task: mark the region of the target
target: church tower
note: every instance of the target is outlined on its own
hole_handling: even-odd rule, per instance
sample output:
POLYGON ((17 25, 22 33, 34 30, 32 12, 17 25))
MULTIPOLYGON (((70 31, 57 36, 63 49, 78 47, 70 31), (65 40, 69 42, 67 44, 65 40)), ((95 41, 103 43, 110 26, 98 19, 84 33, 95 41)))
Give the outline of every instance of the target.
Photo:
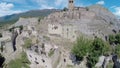
POLYGON ((68 0, 68 9, 70 10, 74 10, 74 0, 68 0))

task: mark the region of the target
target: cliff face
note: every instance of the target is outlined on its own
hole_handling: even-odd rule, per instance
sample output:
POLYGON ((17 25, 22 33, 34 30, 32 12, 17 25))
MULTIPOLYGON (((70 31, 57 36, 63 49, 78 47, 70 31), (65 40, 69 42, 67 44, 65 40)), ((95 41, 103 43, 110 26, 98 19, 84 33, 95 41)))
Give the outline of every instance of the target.
POLYGON ((117 29, 119 26, 118 27, 119 21, 115 15, 107 9, 100 5, 94 5, 87 8, 89 8, 89 11, 94 11, 92 12, 96 13, 96 19, 103 20, 107 23, 115 25, 117 29))

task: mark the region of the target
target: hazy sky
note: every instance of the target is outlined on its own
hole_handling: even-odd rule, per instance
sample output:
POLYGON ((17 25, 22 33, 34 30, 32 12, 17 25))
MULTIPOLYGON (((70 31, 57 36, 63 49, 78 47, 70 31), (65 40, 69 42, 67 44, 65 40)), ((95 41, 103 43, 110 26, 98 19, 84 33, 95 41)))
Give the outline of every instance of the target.
MULTIPOLYGON (((0 0, 0 16, 10 15, 11 14, 23 12, 30 10, 41 9, 53 9, 51 8, 61 9, 65 7, 67 7, 68 1, 69 0, 0 0)), ((88 6, 94 4, 100 4, 104 6, 110 10, 111 11, 118 16, 120 16, 120 0, 75 0, 75 5, 78 6, 88 6)))

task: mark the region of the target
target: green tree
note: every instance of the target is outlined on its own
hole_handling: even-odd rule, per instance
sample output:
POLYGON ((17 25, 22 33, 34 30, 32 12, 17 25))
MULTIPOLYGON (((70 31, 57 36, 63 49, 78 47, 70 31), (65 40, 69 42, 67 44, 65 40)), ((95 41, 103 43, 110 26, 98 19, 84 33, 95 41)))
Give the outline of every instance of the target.
POLYGON ((110 50, 110 46, 105 42, 101 39, 99 38, 95 38, 91 46, 90 45, 91 49, 90 47, 91 51, 88 52, 90 52, 87 58, 87 63, 88 67, 93 68, 98 61, 99 57, 102 55, 108 55, 110 50))
POLYGON ((65 7, 63 10, 63 11, 67 11, 69 9, 65 7))
POLYGON ((120 33, 119 33, 118 34, 117 33, 115 37, 116 39, 116 43, 120 44, 120 33))
POLYGON ((20 27, 19 25, 20 30, 23 30, 23 25, 21 25, 20 27))
POLYGON ((107 43, 101 39, 99 38, 95 38, 93 42, 91 48, 92 46, 92 52, 96 52, 95 53, 100 55, 104 55, 108 52, 110 51, 110 47, 108 43, 107 43))
POLYGON ((111 44, 115 43, 116 40, 115 35, 109 35, 109 43, 111 44))
POLYGON ((89 47, 91 43, 91 41, 82 37, 80 37, 80 39, 79 37, 74 45, 73 50, 72 48, 72 53, 78 58, 81 60, 83 60, 83 57, 86 56, 89 51, 89 47))
POLYGON ((117 54, 120 59, 120 44, 116 46, 115 49, 115 54, 117 54))

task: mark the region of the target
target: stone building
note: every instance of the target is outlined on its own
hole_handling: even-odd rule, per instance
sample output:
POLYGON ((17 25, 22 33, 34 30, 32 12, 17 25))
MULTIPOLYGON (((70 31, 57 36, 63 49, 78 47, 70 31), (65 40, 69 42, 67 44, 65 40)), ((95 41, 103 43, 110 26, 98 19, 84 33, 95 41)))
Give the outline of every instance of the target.
POLYGON ((53 24, 48 24, 48 31, 49 35, 55 36, 57 36, 55 35, 60 36, 64 38, 68 39, 72 41, 75 41, 77 37, 76 30, 76 26, 71 24, 55 24, 51 23, 53 24))
POLYGON ((31 63, 30 67, 33 68, 57 68, 56 63, 60 63, 58 62, 60 55, 60 54, 59 50, 57 46, 50 44, 46 43, 44 44, 40 45, 42 46, 35 45, 31 47, 31 48, 26 51, 27 55, 28 58, 31 63))
POLYGON ((52 35, 61 35, 62 33, 62 26, 59 24, 48 24, 48 33, 52 35))
POLYGON ((68 0, 68 10, 72 11, 75 10, 86 11, 86 8, 82 7, 76 7, 74 4, 74 0, 68 0))
POLYGON ((62 35, 60 35, 64 38, 68 39, 72 41, 75 41, 77 38, 76 30, 77 32, 76 28, 77 27, 71 24, 66 24, 68 25, 63 25, 62 31, 62 35))
POLYGON ((68 9, 70 10, 74 10, 74 0, 68 0, 68 9))

